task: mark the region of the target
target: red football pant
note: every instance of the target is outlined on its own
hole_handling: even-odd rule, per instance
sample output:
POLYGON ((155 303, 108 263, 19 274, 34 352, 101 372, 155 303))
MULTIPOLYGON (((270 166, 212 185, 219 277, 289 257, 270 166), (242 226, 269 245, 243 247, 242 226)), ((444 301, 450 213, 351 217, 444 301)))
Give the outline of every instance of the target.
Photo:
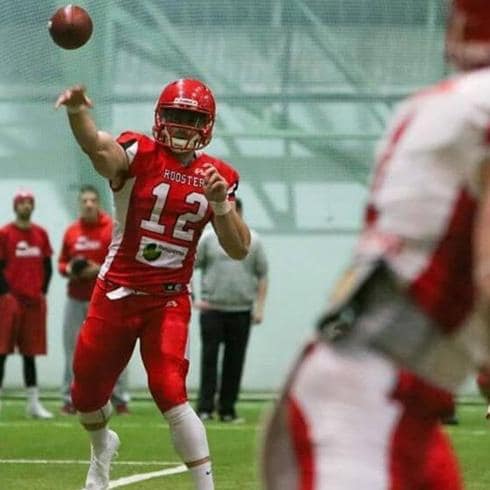
POLYGON ((188 293, 162 296, 140 295, 130 295, 124 298, 113 300, 108 299, 102 285, 98 282, 91 300, 86 320, 82 326, 76 345, 74 359, 74 381, 72 387, 72 400, 77 410, 83 412, 95 411, 105 405, 109 399, 119 375, 130 360, 136 341, 140 339, 140 352, 147 373, 149 389, 160 410, 164 412, 175 406, 187 401, 185 381, 189 365, 186 355, 188 339, 188 328, 191 310, 190 299, 188 293))
POLYGON ((402 404, 403 409, 391 441, 391 458, 390 465, 391 483, 390 490, 462 490, 463 486, 457 460, 451 444, 440 423, 441 418, 454 412, 454 401, 452 396, 449 392, 436 388, 409 372, 401 371, 398 376, 397 385, 392 397, 402 404))

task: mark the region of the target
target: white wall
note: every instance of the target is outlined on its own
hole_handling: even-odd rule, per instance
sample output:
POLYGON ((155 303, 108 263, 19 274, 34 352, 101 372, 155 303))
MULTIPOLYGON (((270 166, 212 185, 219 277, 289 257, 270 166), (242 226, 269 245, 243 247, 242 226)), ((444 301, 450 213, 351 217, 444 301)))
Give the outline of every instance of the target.
MULTIPOLYGON (((326 295, 333 281, 348 258, 354 235, 336 236, 324 232, 311 235, 280 235, 264 234, 263 239, 270 262, 270 289, 266 307, 266 317, 262 325, 253 328, 243 382, 245 388, 257 390, 273 389, 279 386, 293 357, 312 330, 315 320, 325 302, 326 295)), ((0 183, 0 191, 5 197, 0 207, 0 224, 12 220, 11 197, 19 186, 31 188, 36 196, 36 206, 33 219, 48 230, 55 252, 54 265, 59 252, 63 231, 72 219, 63 206, 59 188, 47 181, 9 180, 0 183)), ((61 324, 66 282, 55 270, 48 297, 48 327, 49 355, 38 359, 40 385, 57 387, 61 381, 63 362, 61 324)), ((199 351, 200 347, 197 315, 193 317, 191 333, 191 367, 188 384, 192 388, 197 386, 199 371, 199 351)), ((22 386, 22 374, 20 356, 14 355, 9 358, 6 368, 5 386, 22 386)), ((131 362, 130 381, 134 387, 146 387, 146 379, 137 350, 131 362)), ((264 224, 264 211, 257 206, 246 205, 246 216, 252 226, 264 224)), ((253 189, 244 183, 242 193, 245 203, 253 201, 253 189)), ((305 229, 311 231, 311 213, 304 222, 305 229)))
MULTIPOLYGON (((253 327, 244 373, 243 388, 247 390, 275 390, 283 383, 288 369, 299 350, 311 333, 316 319, 325 303, 328 292, 349 258, 356 234, 331 234, 323 224, 324 231, 316 234, 306 233, 312 231, 312 223, 325 223, 322 212, 329 216, 328 222, 334 226, 354 225, 359 216, 364 195, 355 185, 345 188, 343 194, 344 205, 336 206, 325 197, 321 203, 314 200, 314 196, 335 196, 339 186, 326 184, 320 189, 314 186, 309 193, 311 198, 299 200, 304 206, 320 208, 315 222, 308 213, 306 220, 299 220, 306 234, 285 235, 263 234, 263 239, 270 263, 270 287, 263 325, 253 327)), ((16 189, 21 186, 32 189, 36 196, 36 207, 33 219, 48 230, 55 251, 54 266, 60 248, 63 231, 74 216, 69 216, 62 199, 64 192, 47 180, 5 180, 0 182, 0 194, 5 197, 0 203, 0 224, 6 223, 12 219, 12 197, 16 189)), ((49 351, 48 356, 38 358, 39 384, 44 387, 58 388, 62 377, 63 361, 61 325, 66 282, 55 270, 48 297, 48 333, 49 351)), ((196 313, 192 318, 190 347, 191 363, 188 384, 191 389, 196 389, 198 382, 200 354, 198 317, 196 313)), ((246 218, 250 224, 267 228, 267 216, 253 195, 253 188, 245 183, 241 189, 246 205, 246 218)), ((19 387, 23 385, 20 355, 12 355, 6 366, 5 387, 19 387)), ((130 383, 133 388, 145 388, 146 377, 139 358, 139 353, 136 349, 130 364, 130 383)), ((469 380, 463 392, 473 394, 476 390, 474 380, 469 380)), ((295 212, 299 216, 305 213, 305 209, 295 212)), ((198 272, 195 283, 198 290, 199 278, 198 272)), ((337 204, 342 200, 337 195, 337 204)))

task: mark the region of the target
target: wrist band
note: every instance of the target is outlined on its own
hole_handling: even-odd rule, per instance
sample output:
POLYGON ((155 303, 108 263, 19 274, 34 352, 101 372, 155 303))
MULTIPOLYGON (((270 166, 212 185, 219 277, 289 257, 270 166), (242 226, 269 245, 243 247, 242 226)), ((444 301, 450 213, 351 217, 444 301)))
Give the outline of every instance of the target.
POLYGON ((209 201, 209 203, 213 211, 216 216, 222 216, 227 214, 232 208, 230 201, 226 199, 226 200, 221 202, 213 201, 209 201))
POLYGON ((83 105, 85 104, 81 104, 75 107, 70 106, 66 106, 66 110, 68 114, 76 114, 80 113, 85 106, 83 105))

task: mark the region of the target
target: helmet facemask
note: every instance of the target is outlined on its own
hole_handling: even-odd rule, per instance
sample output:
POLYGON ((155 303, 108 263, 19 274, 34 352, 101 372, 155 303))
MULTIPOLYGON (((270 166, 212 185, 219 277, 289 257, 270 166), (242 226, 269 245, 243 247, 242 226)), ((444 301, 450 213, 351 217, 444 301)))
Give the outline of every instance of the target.
POLYGON ((154 137, 161 143, 176 152, 182 153, 197 150, 206 146, 210 140, 214 119, 212 115, 205 112, 186 108, 170 107, 163 105, 158 105, 155 111, 155 124, 153 128, 154 137))

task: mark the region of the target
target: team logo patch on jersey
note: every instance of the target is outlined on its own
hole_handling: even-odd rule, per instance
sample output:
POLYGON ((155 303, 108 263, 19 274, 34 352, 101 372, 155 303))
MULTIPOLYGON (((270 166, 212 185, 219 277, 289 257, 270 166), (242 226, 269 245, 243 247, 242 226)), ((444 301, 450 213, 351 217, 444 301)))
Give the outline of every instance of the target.
POLYGON ((15 257, 41 257, 41 251, 40 247, 36 246, 30 246, 28 242, 23 240, 16 243, 15 257))
POLYGON ((101 242, 98 240, 93 240, 83 235, 80 235, 77 239, 75 244, 74 247, 76 251, 97 250, 99 250, 102 246, 101 242))
POLYGON ((157 268, 161 267, 174 269, 182 267, 185 259, 189 250, 187 247, 184 247, 167 242, 154 239, 147 237, 142 237, 138 248, 138 252, 135 259, 138 261, 157 268))
POLYGON ((145 246, 142 253, 143 256, 147 261, 152 262, 156 260, 161 256, 162 252, 162 251, 158 246, 156 243, 150 243, 146 245, 145 246))

